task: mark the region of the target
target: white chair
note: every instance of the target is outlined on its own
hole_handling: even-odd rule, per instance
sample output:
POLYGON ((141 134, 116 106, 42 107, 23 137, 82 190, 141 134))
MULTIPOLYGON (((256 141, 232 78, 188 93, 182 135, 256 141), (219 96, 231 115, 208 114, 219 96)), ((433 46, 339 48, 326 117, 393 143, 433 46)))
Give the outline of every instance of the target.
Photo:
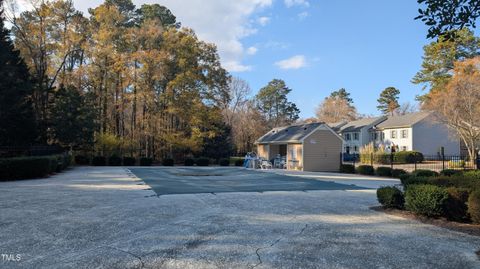
POLYGON ((272 165, 270 161, 266 160, 262 160, 261 163, 261 169, 272 169, 273 166, 272 165))

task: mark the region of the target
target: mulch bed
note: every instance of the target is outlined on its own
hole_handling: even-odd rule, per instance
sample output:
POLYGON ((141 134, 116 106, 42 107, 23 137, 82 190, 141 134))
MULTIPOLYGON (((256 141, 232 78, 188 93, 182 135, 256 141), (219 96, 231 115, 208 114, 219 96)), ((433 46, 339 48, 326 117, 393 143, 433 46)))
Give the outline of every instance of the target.
MULTIPOLYGON (((455 231, 467 234, 476 236, 480 236, 480 224, 474 224, 462 223, 450 221, 444 218, 440 218, 436 219, 423 216, 419 216, 412 213, 408 211, 395 209, 386 209, 380 206, 376 206, 374 207, 370 207, 370 209, 381 212, 391 215, 402 217, 419 221, 426 224, 429 224, 444 228, 455 231)), ((480 249, 477 253, 480 257, 480 249)))

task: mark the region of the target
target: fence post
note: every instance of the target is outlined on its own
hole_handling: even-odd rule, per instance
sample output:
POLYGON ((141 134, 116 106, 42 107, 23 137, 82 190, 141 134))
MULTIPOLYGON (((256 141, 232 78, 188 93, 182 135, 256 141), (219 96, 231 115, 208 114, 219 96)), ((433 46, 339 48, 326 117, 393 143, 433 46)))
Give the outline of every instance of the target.
POLYGON ((390 164, 392 171, 393 169, 393 163, 394 159, 394 155, 391 151, 390 156, 390 164))
POLYGON ((445 160, 444 147, 441 147, 442 164, 442 170, 445 170, 445 160))
POLYGON ((477 153, 476 162, 476 167, 479 171, 480 169, 480 154, 477 153))
POLYGON ((414 171, 418 170, 417 169, 417 154, 418 153, 414 152, 414 171))
POLYGON ((372 151, 370 158, 371 156, 370 161, 370 163, 373 168, 373 162, 374 154, 372 151))

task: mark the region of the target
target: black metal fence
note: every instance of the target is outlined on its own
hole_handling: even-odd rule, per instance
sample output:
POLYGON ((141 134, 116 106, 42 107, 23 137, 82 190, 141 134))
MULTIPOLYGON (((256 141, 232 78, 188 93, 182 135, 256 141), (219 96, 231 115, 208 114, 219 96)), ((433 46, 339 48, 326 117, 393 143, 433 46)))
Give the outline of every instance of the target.
POLYGON ((45 156, 49 155, 60 154, 66 151, 65 149, 59 146, 31 146, 19 147, 9 146, 0 147, 0 158, 20 157, 25 156, 45 156))
POLYGON ((356 154, 346 154, 341 154, 341 159, 343 164, 351 164, 355 166, 364 165, 370 165, 376 168, 379 167, 389 167, 393 169, 402 169, 409 172, 421 169, 433 170, 438 172, 446 169, 463 170, 480 169, 480 155, 472 159, 468 156, 458 155, 423 155, 405 160, 397 160, 394 154, 388 154, 376 155, 372 153, 368 156, 356 154))

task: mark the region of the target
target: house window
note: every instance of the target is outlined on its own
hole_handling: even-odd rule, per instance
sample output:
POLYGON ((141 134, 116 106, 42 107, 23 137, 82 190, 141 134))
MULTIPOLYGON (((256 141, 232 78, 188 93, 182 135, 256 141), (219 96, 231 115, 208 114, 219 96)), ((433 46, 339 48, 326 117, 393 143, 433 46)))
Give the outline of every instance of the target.
POLYGON ((350 146, 346 146, 345 148, 345 152, 348 154, 350 154, 350 146))
POLYGON ((359 133, 354 133, 353 136, 353 140, 359 140, 359 133))
POLYGON ((401 130, 401 138, 408 138, 408 130, 401 130))
POLYGON ((378 140, 378 133, 376 132, 373 134, 374 140, 378 140))
POLYGON ((395 139, 393 138, 397 138, 397 131, 396 130, 392 130, 390 133, 390 138, 395 139))
POLYGON ((407 151, 408 150, 407 146, 402 146, 402 151, 407 151))
POLYGON ((351 140, 351 136, 350 133, 346 133, 345 136, 345 140, 351 140))
POLYGON ((358 152, 358 146, 354 146, 354 152, 358 152))

